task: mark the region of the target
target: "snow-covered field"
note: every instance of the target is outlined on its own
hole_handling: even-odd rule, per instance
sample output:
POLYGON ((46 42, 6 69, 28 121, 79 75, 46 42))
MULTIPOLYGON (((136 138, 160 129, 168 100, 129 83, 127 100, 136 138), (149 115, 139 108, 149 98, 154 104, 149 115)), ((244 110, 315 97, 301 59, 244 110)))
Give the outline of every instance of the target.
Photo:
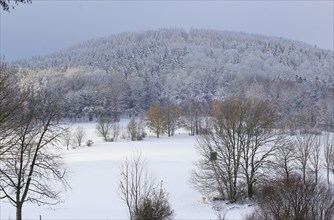
MULTIPOLYGON (((52 207, 42 206, 38 206, 34 204, 25 203, 23 207, 23 219, 39 219, 40 215, 43 219, 128 219, 127 209, 125 205, 118 195, 118 188, 120 168, 126 157, 131 158, 134 151, 140 150, 142 154, 147 160, 147 168, 152 171, 158 180, 163 180, 165 189, 169 194, 170 203, 175 212, 174 219, 217 219, 217 213, 212 209, 212 205, 203 202, 203 198, 200 193, 191 188, 189 181, 191 171, 194 167, 193 163, 199 158, 195 149, 196 138, 188 135, 186 131, 178 131, 174 137, 169 137, 163 136, 157 140, 152 133, 142 141, 119 140, 115 142, 103 142, 102 138, 97 136, 95 129, 96 123, 81 123, 72 125, 73 128, 80 126, 86 130, 86 140, 90 139, 95 142, 91 147, 83 146, 79 148, 64 151, 64 157, 67 165, 71 173, 69 181, 72 188, 64 196, 65 202, 52 207)), ((238 205, 234 206, 227 206, 228 211, 226 217, 228 219, 242 219, 253 209, 247 205, 238 205)), ((0 207, 0 219, 15 219, 15 209, 7 202, 1 200, 0 207)))

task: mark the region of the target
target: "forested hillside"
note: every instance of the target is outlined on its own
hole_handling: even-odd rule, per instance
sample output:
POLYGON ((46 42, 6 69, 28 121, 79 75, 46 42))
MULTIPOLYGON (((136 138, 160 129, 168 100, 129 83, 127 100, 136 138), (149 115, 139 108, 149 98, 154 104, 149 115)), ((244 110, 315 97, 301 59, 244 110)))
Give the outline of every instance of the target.
POLYGON ((22 76, 21 84, 29 82, 37 87, 44 87, 50 92, 62 93, 67 118, 78 120, 106 115, 117 118, 122 114, 130 115, 143 113, 157 101, 163 106, 175 105, 189 111, 196 107, 197 114, 205 115, 213 101, 235 96, 255 97, 266 101, 277 109, 280 121, 279 125, 288 128, 300 128, 334 130, 334 58, 333 51, 323 50, 307 44, 279 38, 224 31, 169 29, 120 34, 93 40, 65 49, 47 56, 33 58, 28 60, 18 61, 13 64, 19 68, 22 76))

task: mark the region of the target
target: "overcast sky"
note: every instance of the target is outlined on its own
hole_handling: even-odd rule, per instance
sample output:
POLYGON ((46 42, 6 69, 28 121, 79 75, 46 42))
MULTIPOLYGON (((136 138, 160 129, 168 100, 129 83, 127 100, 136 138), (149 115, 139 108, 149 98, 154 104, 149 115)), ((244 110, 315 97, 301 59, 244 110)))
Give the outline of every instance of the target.
POLYGON ((179 1, 175 0, 169 1, 121 1, 105 0, 101 1, 93 0, 82 1, 78 0, 71 1, 67 0, 33 0, 31 5, 18 5, 9 13, 1 11, 1 32, 0 47, 1 57, 5 56, 6 62, 54 52, 62 48, 94 38, 103 37, 118 33, 161 28, 198 28, 222 30, 237 31, 275 36, 301 41, 323 48, 333 50, 333 31, 334 9, 333 0, 321 1, 221 1, 179 1))

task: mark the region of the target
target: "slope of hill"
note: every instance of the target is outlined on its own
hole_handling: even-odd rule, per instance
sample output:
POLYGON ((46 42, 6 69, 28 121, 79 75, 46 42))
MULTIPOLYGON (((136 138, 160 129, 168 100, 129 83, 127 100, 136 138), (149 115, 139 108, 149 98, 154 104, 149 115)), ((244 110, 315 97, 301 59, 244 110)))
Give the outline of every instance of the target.
POLYGON ((182 69, 187 71, 198 70, 215 71, 219 73, 226 72, 240 72, 246 74, 255 74, 268 76, 275 78, 294 79, 296 75, 308 80, 320 79, 327 80, 333 73, 333 51, 318 49, 305 43, 288 40, 280 38, 233 32, 205 30, 192 30, 188 32, 182 29, 163 29, 156 31, 150 31, 118 34, 109 37, 92 40, 79 44, 44 57, 35 57, 29 60, 16 62, 21 66, 36 68, 90 66, 97 68, 101 68, 107 71, 119 71, 127 77, 147 72, 158 75, 164 73, 182 69))
POLYGON ((311 127, 333 127, 334 121, 334 58, 333 51, 319 49, 304 43, 279 38, 232 32, 207 30, 162 29, 155 31, 147 31, 114 35, 109 37, 91 40, 46 56, 16 62, 15 65, 21 67, 21 71, 30 72, 39 72, 40 74, 33 73, 34 77, 46 77, 51 89, 56 85, 61 87, 68 107, 76 117, 88 111, 98 115, 107 108, 110 114, 127 112, 131 114, 146 111, 153 103, 158 102, 162 104, 171 103, 184 107, 190 100, 208 105, 214 100, 221 100, 227 97, 236 96, 250 96, 267 100, 276 105, 281 117, 287 118, 286 121, 297 120, 294 124, 307 124, 311 127))

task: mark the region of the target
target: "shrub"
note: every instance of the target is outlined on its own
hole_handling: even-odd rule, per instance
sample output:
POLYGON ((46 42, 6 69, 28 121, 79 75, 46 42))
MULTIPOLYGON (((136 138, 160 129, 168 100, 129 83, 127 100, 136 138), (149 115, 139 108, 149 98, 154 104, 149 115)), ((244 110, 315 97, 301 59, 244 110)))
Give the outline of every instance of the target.
POLYGON ((168 196, 164 190, 161 184, 160 191, 158 192, 154 191, 153 194, 147 197, 143 198, 134 214, 134 219, 137 220, 165 220, 172 219, 173 214, 174 212, 171 207, 168 201, 168 196))
POLYGON ((144 130, 144 123, 142 119, 137 121, 135 118, 132 118, 128 124, 127 126, 127 130, 131 140, 134 141, 139 141, 143 140, 146 136, 146 132, 144 130))
POLYGON ((126 159, 125 163, 121 167, 120 186, 119 193, 121 198, 127 206, 129 213, 129 219, 134 220, 168 220, 172 218, 173 212, 168 201, 168 195, 164 190, 161 183, 160 187, 156 183, 155 178, 147 171, 146 166, 146 161, 142 159, 141 154, 139 153, 136 155, 134 155, 132 160, 126 159))
POLYGON ((255 212, 248 216, 248 219, 306 219, 333 219, 334 215, 334 191, 332 187, 322 182, 318 182, 311 178, 309 178, 304 181, 301 175, 293 175, 288 179, 284 178, 273 180, 262 187, 259 193, 258 200, 258 208, 255 212))
POLYGON ((87 147, 89 147, 93 145, 93 141, 92 140, 88 140, 86 143, 87 147))

